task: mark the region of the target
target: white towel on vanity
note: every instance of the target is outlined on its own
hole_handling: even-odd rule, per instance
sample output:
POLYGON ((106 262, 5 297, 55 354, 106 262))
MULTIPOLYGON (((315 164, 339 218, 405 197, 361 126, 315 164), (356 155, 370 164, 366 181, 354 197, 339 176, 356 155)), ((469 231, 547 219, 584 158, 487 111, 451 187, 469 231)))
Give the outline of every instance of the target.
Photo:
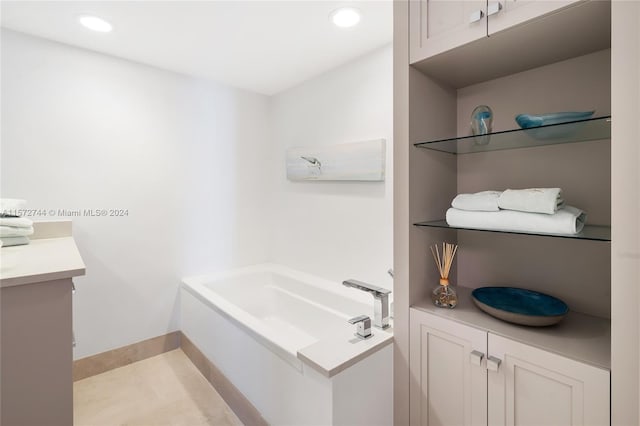
POLYGON ((33 221, 27 218, 12 217, 10 218, 4 217, 0 217, 0 226, 6 226, 22 228, 28 228, 33 226, 33 221))
POLYGON ((557 212, 562 206, 564 202, 561 197, 561 188, 530 188, 517 190, 511 189, 506 189, 498 198, 497 202, 500 209, 513 210, 535 213, 553 214, 557 212))
POLYGON ((501 195, 501 191, 495 191, 489 190, 476 193, 466 194, 459 194, 452 200, 452 207, 462 210, 473 211, 499 211, 498 199, 501 195))
POLYGON ((0 225, 0 237, 13 237, 26 236, 33 235, 34 231, 33 227, 16 227, 0 225))
POLYGON ((26 204, 26 200, 19 199, 0 198, 0 214, 7 214, 16 215, 16 211, 24 208, 26 204))
POLYGON ((24 236, 20 236, 18 237, 1 237, 0 240, 0 247, 8 247, 12 246, 25 245, 30 243, 30 239, 28 237, 24 236))
POLYGON ((586 219, 586 214, 581 210, 571 206, 565 206, 553 214, 532 213, 509 210, 502 210, 495 212, 466 211, 453 208, 447 209, 446 220, 449 225, 455 227, 489 230, 561 234, 578 234, 582 229, 586 219))

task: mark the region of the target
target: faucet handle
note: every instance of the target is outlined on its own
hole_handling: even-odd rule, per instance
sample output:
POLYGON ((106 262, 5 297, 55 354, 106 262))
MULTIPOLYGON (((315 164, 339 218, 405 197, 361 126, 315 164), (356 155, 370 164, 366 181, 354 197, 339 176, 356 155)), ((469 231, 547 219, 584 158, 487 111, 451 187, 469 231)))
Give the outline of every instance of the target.
POLYGON ((371 329, 371 320, 368 316, 364 315, 359 316, 355 317, 348 320, 349 323, 357 325, 357 331, 355 334, 358 338, 362 339, 366 339, 372 336, 371 329))
POLYGON ((367 315, 362 315, 355 317, 348 320, 348 322, 352 324, 356 324, 362 321, 364 321, 370 319, 367 315))

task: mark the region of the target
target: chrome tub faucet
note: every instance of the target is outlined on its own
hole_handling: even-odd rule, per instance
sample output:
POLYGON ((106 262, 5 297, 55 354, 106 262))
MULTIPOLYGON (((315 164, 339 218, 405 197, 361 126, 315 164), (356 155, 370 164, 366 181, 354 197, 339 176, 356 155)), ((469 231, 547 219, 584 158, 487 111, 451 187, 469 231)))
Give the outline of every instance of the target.
POLYGON ((343 285, 370 293, 374 298, 374 326, 383 329, 389 328, 389 295, 391 291, 384 288, 375 286, 370 284, 352 279, 343 281, 343 285))
POLYGON ((371 321, 369 317, 365 315, 362 315, 355 317, 348 320, 349 323, 357 325, 357 331, 355 334, 358 338, 362 339, 366 339, 370 338, 373 334, 371 332, 371 321))

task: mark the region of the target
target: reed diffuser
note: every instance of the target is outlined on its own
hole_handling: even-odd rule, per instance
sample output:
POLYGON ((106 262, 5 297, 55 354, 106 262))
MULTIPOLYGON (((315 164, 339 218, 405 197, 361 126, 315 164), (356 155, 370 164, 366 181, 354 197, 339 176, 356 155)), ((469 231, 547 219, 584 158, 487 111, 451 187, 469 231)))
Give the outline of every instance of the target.
POLYGON ((442 255, 437 244, 430 247, 432 254, 440 275, 439 285, 432 291, 432 300, 436 306, 446 308, 454 308, 457 304, 458 299, 456 293, 450 284, 449 279, 450 272, 457 249, 458 245, 442 242, 442 255))

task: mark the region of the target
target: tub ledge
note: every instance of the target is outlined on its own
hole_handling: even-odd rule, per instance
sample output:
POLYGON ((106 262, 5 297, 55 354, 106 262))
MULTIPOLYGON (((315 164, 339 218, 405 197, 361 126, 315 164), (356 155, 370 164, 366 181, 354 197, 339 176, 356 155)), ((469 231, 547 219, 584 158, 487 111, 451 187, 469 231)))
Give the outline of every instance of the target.
POLYGON ((393 327, 383 330, 372 328, 372 337, 364 340, 355 336, 355 333, 338 333, 331 338, 322 340, 299 350, 297 356, 304 364, 308 365, 326 377, 330 378, 334 376, 393 342, 393 327))

